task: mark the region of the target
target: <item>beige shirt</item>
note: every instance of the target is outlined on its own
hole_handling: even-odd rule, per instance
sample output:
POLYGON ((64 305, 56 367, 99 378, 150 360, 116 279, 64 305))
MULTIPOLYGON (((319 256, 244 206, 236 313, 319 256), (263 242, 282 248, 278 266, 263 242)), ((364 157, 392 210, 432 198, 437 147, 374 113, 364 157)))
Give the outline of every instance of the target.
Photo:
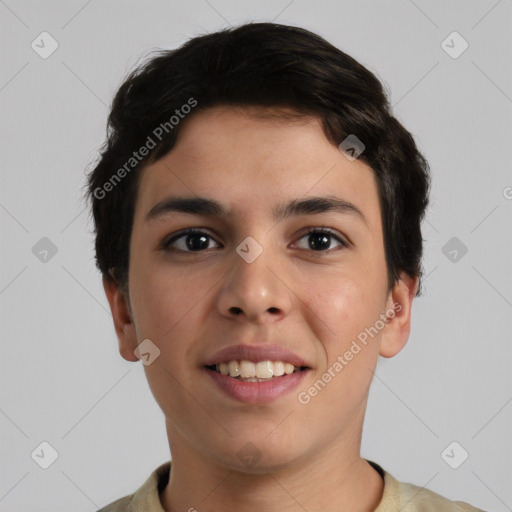
MULTIPOLYGON (((429 490, 410 484, 400 482, 374 462, 368 461, 381 475, 384 480, 384 489, 382 498, 375 512, 484 512, 462 501, 451 501, 429 490)), ((134 494, 126 496, 102 508, 99 512, 165 512, 160 501, 159 494, 164 488, 168 482, 171 462, 168 461, 157 468, 134 494)))

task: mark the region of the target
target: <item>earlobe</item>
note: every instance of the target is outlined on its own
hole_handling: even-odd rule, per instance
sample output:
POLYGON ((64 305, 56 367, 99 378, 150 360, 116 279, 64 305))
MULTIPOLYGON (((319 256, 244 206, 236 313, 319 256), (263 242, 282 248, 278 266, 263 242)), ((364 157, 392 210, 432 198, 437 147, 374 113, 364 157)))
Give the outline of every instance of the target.
POLYGON ((385 314, 388 316, 388 320, 382 333, 379 351, 380 355, 387 358, 393 357, 401 351, 405 346, 408 340, 410 332, 411 314, 412 303, 416 293, 419 281, 418 276, 412 277, 403 272, 399 280, 396 284, 389 296, 385 314))
POLYGON ((109 276, 103 276, 103 285, 110 307, 114 323, 114 326, 118 340, 120 354, 125 360, 134 362, 139 360, 136 356, 134 352, 137 345, 137 339, 134 325, 129 306, 126 299, 113 278, 109 276))

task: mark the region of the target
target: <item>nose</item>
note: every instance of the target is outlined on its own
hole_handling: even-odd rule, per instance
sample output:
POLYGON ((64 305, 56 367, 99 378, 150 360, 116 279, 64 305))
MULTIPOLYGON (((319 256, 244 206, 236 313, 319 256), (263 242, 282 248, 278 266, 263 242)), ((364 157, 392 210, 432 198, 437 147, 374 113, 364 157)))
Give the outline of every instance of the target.
POLYGON ((290 284, 282 265, 277 265, 277 257, 270 249, 265 248, 261 254, 253 261, 247 260, 234 251, 232 269, 227 275, 219 290, 217 298, 217 308, 222 315, 231 319, 237 318, 241 321, 247 321, 259 325, 280 320, 290 313, 293 302, 293 292, 289 289, 290 284))

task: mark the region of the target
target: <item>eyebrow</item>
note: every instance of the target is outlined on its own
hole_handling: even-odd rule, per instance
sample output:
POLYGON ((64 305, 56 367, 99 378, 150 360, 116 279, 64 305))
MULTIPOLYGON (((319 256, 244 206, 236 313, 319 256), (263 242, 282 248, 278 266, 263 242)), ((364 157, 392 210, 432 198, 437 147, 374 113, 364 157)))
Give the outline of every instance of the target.
MULTIPOLYGON (((272 213, 275 221, 279 221, 294 216, 318 214, 328 212, 333 212, 341 214, 350 215, 360 219, 368 226, 367 221, 362 212, 354 204, 334 196, 324 196, 320 197, 308 197, 304 199, 295 199, 274 208, 272 213)), ((212 199, 201 197, 171 197, 163 200, 154 205, 146 216, 145 221, 149 222, 162 217, 171 212, 183 213, 202 216, 217 217, 228 217, 228 210, 220 203, 212 199)))

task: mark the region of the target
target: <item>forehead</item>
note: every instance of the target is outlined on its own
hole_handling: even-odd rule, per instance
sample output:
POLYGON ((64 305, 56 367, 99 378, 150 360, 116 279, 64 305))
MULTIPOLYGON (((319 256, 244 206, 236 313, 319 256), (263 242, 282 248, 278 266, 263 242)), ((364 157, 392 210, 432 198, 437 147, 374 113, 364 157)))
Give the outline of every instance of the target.
POLYGON ((188 196, 215 197, 241 214, 246 210, 258 214, 286 200, 311 196, 334 195, 351 202, 364 212, 366 217, 380 219, 376 181, 373 170, 361 160, 350 161, 325 137, 320 119, 311 116, 286 119, 267 116, 273 112, 263 107, 239 108, 221 106, 198 112, 182 123, 175 147, 166 155, 143 170, 139 186, 136 211, 136 216, 146 215, 156 203, 169 196, 188 196))

